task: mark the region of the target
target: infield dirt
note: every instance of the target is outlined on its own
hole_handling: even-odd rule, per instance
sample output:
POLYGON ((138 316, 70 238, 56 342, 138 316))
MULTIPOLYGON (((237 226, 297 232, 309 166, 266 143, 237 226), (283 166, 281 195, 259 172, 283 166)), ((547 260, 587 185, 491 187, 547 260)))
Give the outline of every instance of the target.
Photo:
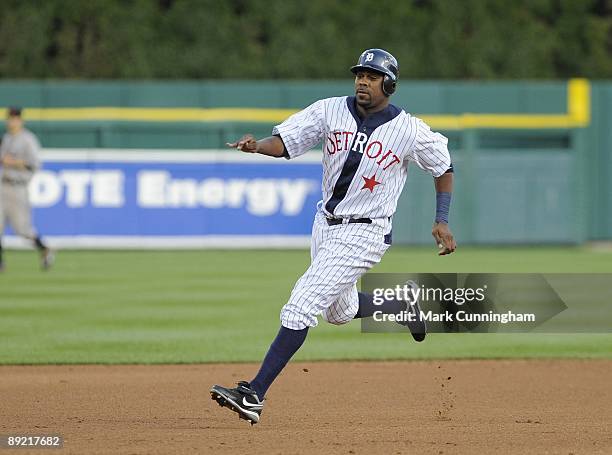
POLYGON ((553 453, 557 454, 612 453, 612 360, 493 360, 487 361, 339 362, 291 363, 269 391, 261 422, 253 427, 226 408, 219 408, 207 392, 212 384, 228 385, 253 376, 258 366, 254 364, 163 365, 150 366, 0 366, 0 434, 61 434, 65 439, 63 450, 0 450, 4 453, 137 454, 203 453, 328 454, 411 454, 553 453))

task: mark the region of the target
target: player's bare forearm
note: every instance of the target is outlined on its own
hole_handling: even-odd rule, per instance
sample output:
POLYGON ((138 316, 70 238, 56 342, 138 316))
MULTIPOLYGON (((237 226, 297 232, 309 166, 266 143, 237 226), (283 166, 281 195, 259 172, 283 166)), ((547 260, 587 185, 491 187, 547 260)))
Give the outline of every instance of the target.
POLYGON ((432 229, 432 233, 437 245, 440 249, 439 255, 445 255, 450 254, 456 250, 457 245, 452 233, 448 225, 448 212, 450 205, 450 200, 453 187, 453 173, 450 172, 434 179, 437 196, 436 218, 432 229))
POLYGON ((282 157, 285 149, 283 141, 278 136, 272 136, 257 140, 250 134, 245 135, 239 140, 233 143, 227 143, 227 146, 248 153, 255 153, 275 157, 282 157))
POLYGON ((439 177, 434 178, 435 188, 436 192, 445 192, 452 193, 453 189, 453 172, 448 172, 439 177))

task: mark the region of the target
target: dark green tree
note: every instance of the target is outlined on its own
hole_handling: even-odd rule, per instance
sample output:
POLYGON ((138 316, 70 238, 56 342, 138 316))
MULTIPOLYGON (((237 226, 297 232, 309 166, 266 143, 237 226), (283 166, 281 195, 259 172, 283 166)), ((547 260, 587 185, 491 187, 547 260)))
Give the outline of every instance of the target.
POLYGON ((383 47, 395 54, 400 61, 402 78, 461 78, 486 79, 595 77, 612 78, 612 1, 605 0, 380 0, 374 3, 368 0, 87 0, 5 0, 0 3, 0 78, 131 78, 215 79, 290 78, 301 79, 346 77, 348 66, 354 63, 360 51, 368 47, 383 47))

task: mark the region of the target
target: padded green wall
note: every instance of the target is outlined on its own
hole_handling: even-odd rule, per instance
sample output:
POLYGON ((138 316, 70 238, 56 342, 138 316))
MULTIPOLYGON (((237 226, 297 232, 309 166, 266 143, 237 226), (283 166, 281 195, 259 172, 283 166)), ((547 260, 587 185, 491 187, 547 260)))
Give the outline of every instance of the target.
MULTIPOLYGON (((452 210, 452 223, 458 238, 464 243, 580 243, 588 239, 612 239, 612 82, 599 81, 591 83, 591 123, 587 128, 568 130, 480 130, 446 131, 456 167, 456 188, 452 210)), ((86 82, 76 81, 0 81, 0 98, 5 105, 17 104, 27 107, 230 107, 300 108, 320 98, 352 94, 352 80, 341 81, 175 81, 171 82, 123 81, 86 82)), ((29 127, 39 135, 45 147, 169 148, 186 149, 220 148, 246 131, 259 136, 268 135, 273 125, 264 123, 218 122, 153 123, 108 121, 100 122, 56 122, 30 122, 29 127)), ((392 102, 417 115, 474 113, 553 114, 565 113, 567 104, 567 81, 537 82, 463 82, 403 81, 392 102)), ((431 242, 429 220, 433 219, 434 197, 431 180, 414 167, 400 202, 394 234, 395 240, 404 243, 431 242)))

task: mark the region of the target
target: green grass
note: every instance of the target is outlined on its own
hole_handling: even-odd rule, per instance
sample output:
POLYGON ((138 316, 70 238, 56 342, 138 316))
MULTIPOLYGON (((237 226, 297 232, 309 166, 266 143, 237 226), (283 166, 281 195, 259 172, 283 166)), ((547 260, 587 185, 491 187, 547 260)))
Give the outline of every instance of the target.
MULTIPOLYGON (((279 326, 279 310, 286 300, 294 283, 310 262, 307 250, 283 251, 239 251, 155 251, 151 252, 61 251, 55 268, 48 272, 38 271, 35 253, 26 251, 5 252, 7 270, 0 275, 0 364, 75 363, 161 363, 259 361, 265 353, 279 326)), ((405 334, 361 334, 358 322, 339 327, 322 323, 309 334, 307 342, 296 357, 300 359, 500 358, 505 357, 612 357, 612 334, 433 334, 423 344, 416 344, 405 334)), ((433 249, 393 247, 374 271, 381 272, 612 272, 612 253, 590 251, 582 248, 464 248, 449 257, 437 257, 433 249)))

